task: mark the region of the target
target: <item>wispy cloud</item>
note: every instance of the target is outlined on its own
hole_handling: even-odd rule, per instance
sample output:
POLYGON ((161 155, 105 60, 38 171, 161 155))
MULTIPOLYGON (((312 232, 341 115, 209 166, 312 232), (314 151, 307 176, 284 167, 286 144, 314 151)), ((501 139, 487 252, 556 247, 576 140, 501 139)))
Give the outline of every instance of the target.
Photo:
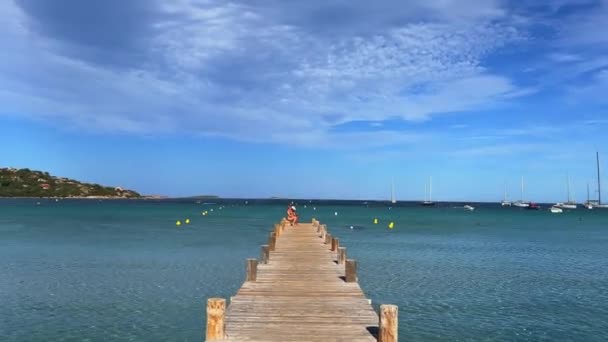
POLYGON ((539 146, 543 146, 538 144, 521 143, 519 144, 504 144, 485 146, 479 146, 460 149, 452 152, 451 155, 457 157, 470 157, 474 158, 479 157, 489 157, 509 155, 518 155, 535 152, 539 150, 539 146))
MULTIPOLYGON (((187 132, 250 141, 290 142, 315 145, 333 135, 332 126, 358 120, 380 122, 395 117, 412 121, 426 120, 438 114, 484 109, 529 93, 509 77, 489 71, 482 63, 485 56, 525 37, 525 31, 513 22, 499 1, 416 1, 405 4, 388 1, 372 6, 364 2, 354 2, 347 5, 273 3, 269 6, 252 2, 188 1, 135 1, 128 4, 118 1, 68 7, 25 0, 0 4, 2 12, 19 19, 3 21, 2 56, 0 98, 5 105, 4 113, 54 120, 87 129, 141 133, 187 132)), ((399 139, 379 139, 388 143, 399 139)))

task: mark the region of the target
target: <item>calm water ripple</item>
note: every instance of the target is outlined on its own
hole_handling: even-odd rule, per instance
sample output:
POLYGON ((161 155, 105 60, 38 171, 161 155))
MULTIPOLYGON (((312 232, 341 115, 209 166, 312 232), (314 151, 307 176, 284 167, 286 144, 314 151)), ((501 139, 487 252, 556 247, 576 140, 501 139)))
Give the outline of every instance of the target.
MULTIPOLYGON (((244 258, 257 256, 271 226, 283 213, 283 205, 226 203, 224 208, 193 203, 136 201, 122 202, 71 201, 25 200, 0 200, 0 341, 202 341, 206 298, 212 296, 230 297, 244 281, 244 258), (192 224, 175 228, 175 221, 191 218, 192 224), (201 210, 216 209, 208 216, 201 216, 201 210)), ((359 261, 361 286, 374 303, 399 304, 400 338, 409 341, 608 341, 608 212, 578 210, 559 215, 482 205, 473 213, 454 208, 386 207, 349 206, 326 203, 299 209, 306 222, 313 216, 323 221, 348 249, 348 254, 359 261), (390 220, 396 223, 395 229, 390 231, 385 227, 390 220), (376 216, 381 224, 371 224, 376 216)))

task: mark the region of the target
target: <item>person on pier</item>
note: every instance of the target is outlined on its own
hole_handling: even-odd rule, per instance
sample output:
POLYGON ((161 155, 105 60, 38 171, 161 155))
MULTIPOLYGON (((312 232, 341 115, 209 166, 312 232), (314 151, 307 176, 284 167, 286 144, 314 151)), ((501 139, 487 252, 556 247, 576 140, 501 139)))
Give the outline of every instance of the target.
POLYGON ((298 221, 298 216, 296 211, 296 207, 293 205, 293 201, 288 207, 287 212, 287 219, 290 223, 290 225, 297 225, 298 221))

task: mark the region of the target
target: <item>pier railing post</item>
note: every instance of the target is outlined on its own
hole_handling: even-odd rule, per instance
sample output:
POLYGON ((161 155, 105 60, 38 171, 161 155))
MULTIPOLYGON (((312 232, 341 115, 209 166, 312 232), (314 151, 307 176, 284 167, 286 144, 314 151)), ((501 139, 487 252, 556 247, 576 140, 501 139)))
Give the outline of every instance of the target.
POLYGON ((247 276, 246 281, 256 281, 257 277, 257 270, 258 260, 253 258, 249 258, 248 260, 247 258, 247 276))
POLYGON ((225 322, 226 300, 222 298, 209 298, 207 302, 207 316, 206 337, 206 341, 212 341, 224 339, 225 335, 225 322))
POLYGON ((380 305, 380 318, 379 331, 378 342, 398 342, 398 307, 395 305, 380 305))
POLYGON ((277 237, 279 237, 281 234, 281 229, 279 224, 275 224, 274 227, 274 231, 277 237))
POLYGON ((335 237, 332 238, 331 250, 332 252, 336 252, 339 247, 339 239, 335 237))
POLYGON ((326 234, 325 243, 326 244, 331 246, 332 237, 331 234, 327 233, 329 234, 326 234))
POLYGON ((262 245, 261 248, 261 263, 264 264, 268 264, 269 260, 269 246, 267 245, 262 245))
POLYGON ((344 264, 346 259, 346 247, 338 247, 338 254, 337 261, 338 259, 338 264, 344 264))
POLYGON ((275 251, 276 241, 276 233, 272 232, 270 235, 270 237, 268 243, 269 247, 269 251, 275 251))
POLYGON ((346 260, 345 269, 345 281, 348 282, 357 282, 357 264, 355 260, 353 259, 348 259, 346 260))

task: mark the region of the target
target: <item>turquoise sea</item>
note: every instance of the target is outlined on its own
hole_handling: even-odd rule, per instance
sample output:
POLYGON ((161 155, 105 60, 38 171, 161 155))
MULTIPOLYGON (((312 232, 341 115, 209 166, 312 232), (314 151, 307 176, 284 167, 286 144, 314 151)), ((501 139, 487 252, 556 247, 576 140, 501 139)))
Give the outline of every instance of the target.
MULTIPOLYGON (((245 258, 259 256, 259 246, 265 242, 273 224, 284 214, 285 202, 242 200, 207 205, 190 201, 120 201, 23 199, 19 200, 0 200, 0 341, 202 341, 205 324, 205 300, 211 296, 229 297, 234 294, 244 279, 245 258), (191 224, 176 228, 175 221, 191 218, 191 224), (201 216, 203 210, 211 211, 208 216, 201 216)), ((544 210, 538 212, 480 204, 475 212, 468 212, 448 204, 433 209, 406 204, 391 208, 377 203, 300 201, 297 207, 303 221, 315 217, 326 224, 359 263, 359 277, 362 288, 375 304, 386 303, 399 305, 399 332, 401 341, 608 341, 608 211, 580 209, 556 215, 544 210), (386 229, 389 221, 396 222, 393 230, 386 229), (376 216, 381 224, 372 224, 376 216)))

